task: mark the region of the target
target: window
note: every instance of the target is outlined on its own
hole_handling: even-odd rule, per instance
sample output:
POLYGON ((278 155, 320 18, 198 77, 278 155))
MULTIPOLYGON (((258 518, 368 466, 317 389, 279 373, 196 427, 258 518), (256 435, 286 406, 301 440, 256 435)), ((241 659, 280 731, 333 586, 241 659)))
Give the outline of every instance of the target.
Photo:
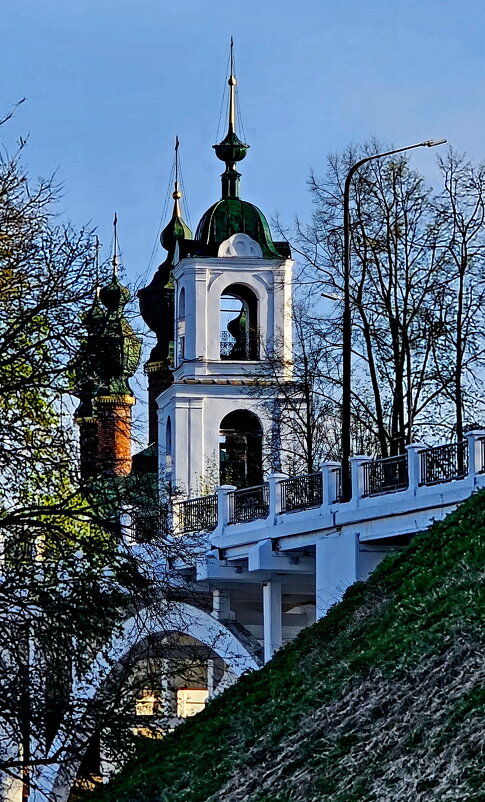
POLYGON ((177 327, 178 349, 178 363, 182 362, 185 358, 185 318, 186 314, 185 305, 185 289, 182 287, 179 298, 177 327))
POLYGON ((166 475, 171 474, 172 470, 172 434, 171 419, 172 418, 168 417, 166 425, 165 452, 165 469, 166 475))
POLYGON ((253 292, 244 285, 232 284, 222 293, 220 301, 220 359, 225 360, 243 361, 258 359, 257 324, 257 300, 253 292))
POLYGON ((263 482, 262 457, 262 450, 263 432, 259 419, 252 413, 246 410, 237 410, 227 415, 221 422, 219 435, 220 467, 220 484, 233 484, 239 488, 257 485, 263 482))

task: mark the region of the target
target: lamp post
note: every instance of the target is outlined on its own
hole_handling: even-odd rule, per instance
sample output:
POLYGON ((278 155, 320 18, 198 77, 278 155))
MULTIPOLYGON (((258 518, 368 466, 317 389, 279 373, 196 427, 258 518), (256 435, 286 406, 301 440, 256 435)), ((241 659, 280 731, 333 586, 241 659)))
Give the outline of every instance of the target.
POLYGON ((353 176, 361 166, 370 161, 420 147, 432 147, 446 143, 446 139, 430 140, 404 147, 365 157, 352 165, 347 175, 344 188, 344 256, 343 267, 344 289, 344 307, 342 321, 342 396, 341 439, 342 461, 341 468, 341 500, 348 501, 351 497, 350 459, 351 447, 351 362, 352 328, 350 296, 350 187, 353 176))

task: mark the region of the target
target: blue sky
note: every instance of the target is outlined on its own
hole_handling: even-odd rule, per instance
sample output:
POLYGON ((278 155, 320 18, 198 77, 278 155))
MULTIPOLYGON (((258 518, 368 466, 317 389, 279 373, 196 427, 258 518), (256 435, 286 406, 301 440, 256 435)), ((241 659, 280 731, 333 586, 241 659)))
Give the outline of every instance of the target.
MULTIPOLYGON (((269 218, 277 212, 289 223, 296 212, 304 220, 311 213, 306 181, 310 166, 322 172, 327 153, 372 136, 396 146, 441 136, 476 160, 482 159, 485 0, 251 0, 224 2, 213 0, 4 0, 2 7, 2 45, 0 49, 1 111, 23 96, 28 98, 2 136, 10 149, 19 135, 30 136, 25 158, 32 176, 56 173, 65 186, 59 211, 78 225, 89 221, 98 228, 101 241, 110 248, 112 212, 118 212, 120 240, 127 274, 133 282, 146 274, 156 237, 170 173, 175 133, 180 136, 183 174, 192 228, 206 208, 219 197, 221 166, 213 154, 231 33, 235 39, 240 104, 247 138, 252 147, 242 167, 241 196, 259 205, 269 218)), ((435 152, 426 150, 413 155, 414 163, 432 179, 435 152)), ((163 256, 158 248, 155 263, 163 256)))

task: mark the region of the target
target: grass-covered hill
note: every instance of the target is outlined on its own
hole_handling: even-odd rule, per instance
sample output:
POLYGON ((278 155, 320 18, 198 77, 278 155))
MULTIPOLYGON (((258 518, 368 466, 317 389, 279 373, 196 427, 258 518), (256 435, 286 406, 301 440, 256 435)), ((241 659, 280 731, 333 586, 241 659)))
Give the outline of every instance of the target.
POLYGON ((324 619, 306 630, 263 669, 245 677, 164 740, 143 743, 139 757, 96 798, 108 802, 297 802, 417 802, 485 800, 484 580, 485 570, 485 492, 480 492, 427 532, 416 537, 405 551, 385 561, 366 583, 354 585, 324 619))

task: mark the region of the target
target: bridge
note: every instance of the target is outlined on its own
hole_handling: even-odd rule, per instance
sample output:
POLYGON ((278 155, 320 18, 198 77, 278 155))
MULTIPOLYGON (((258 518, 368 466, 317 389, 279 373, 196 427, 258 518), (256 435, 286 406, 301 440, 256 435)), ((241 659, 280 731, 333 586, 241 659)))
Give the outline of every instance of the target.
POLYGON ((181 501, 174 506, 173 530, 180 533, 208 531, 208 549, 197 561, 197 582, 212 588, 215 598, 213 615, 225 619, 232 617, 264 643, 265 661, 303 626, 324 615, 331 605, 340 600, 346 588, 356 581, 365 579, 387 554, 403 547, 414 535, 444 517, 476 490, 485 486, 485 431, 470 431, 462 442, 431 447, 419 443, 407 445, 405 454, 385 459, 356 456, 351 459, 352 499, 346 502, 340 500, 341 467, 339 463, 327 462, 316 473, 294 477, 273 473, 263 485, 238 490, 230 485, 218 487, 213 495, 181 501), (262 594, 262 616, 257 614, 255 600, 262 594))

